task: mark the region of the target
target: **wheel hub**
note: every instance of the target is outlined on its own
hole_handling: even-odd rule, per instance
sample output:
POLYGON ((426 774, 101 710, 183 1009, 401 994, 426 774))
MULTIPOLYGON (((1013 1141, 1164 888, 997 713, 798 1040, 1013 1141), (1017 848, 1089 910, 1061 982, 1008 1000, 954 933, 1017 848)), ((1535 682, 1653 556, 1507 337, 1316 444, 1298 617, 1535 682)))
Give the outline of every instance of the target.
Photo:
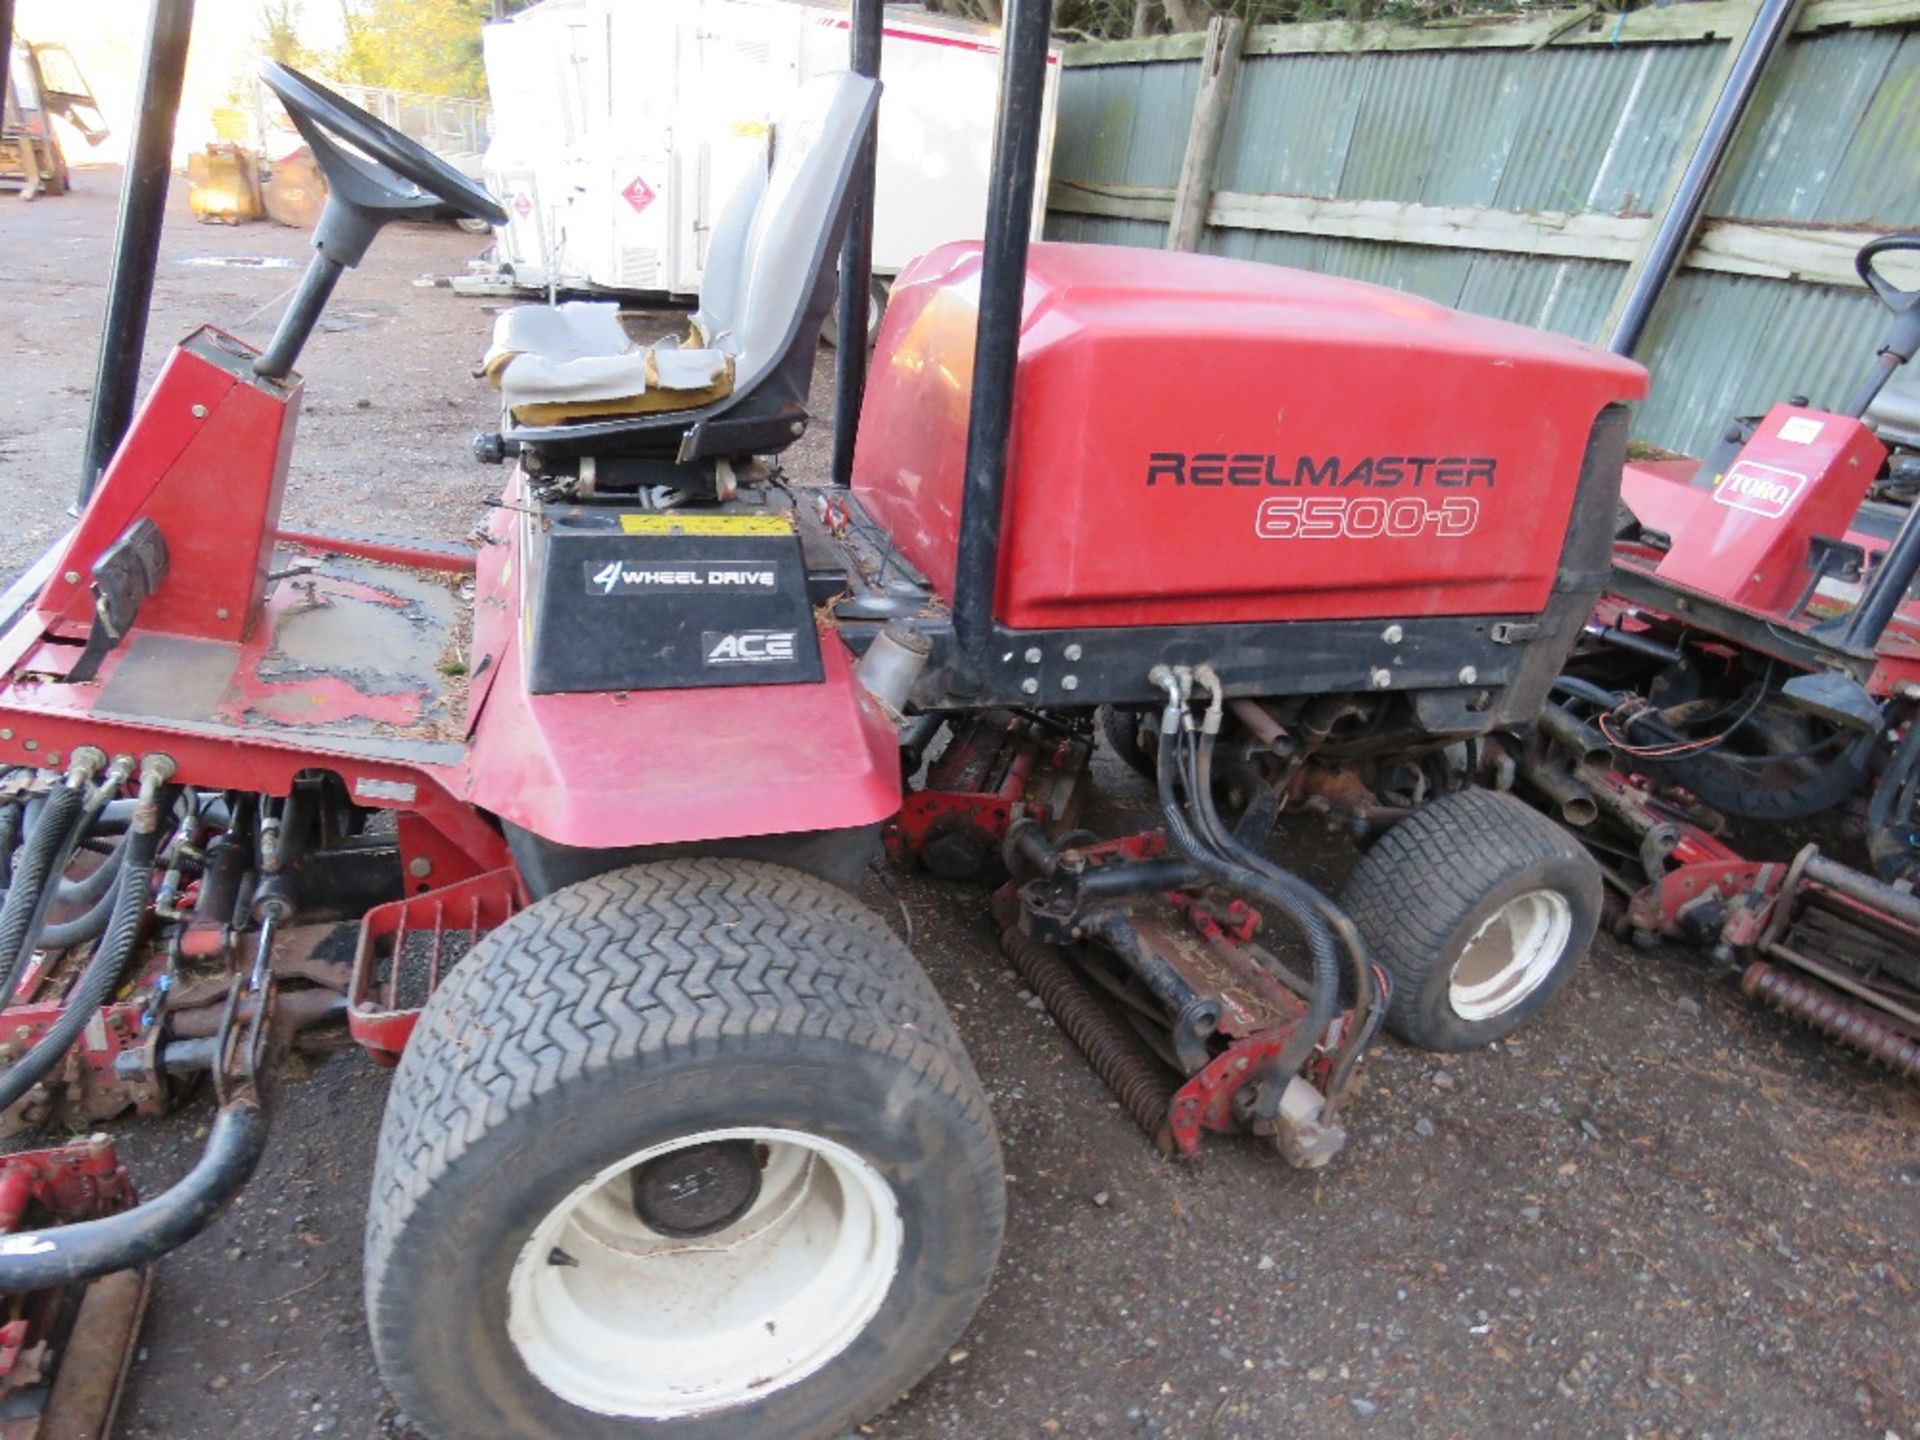
POLYGON ((835 1140, 796 1130, 740 1127, 692 1134, 633 1153, 588 1178, 550 1210, 527 1237, 508 1281, 508 1333, 526 1367, 549 1391, 596 1414, 658 1421, 750 1405, 830 1364, 865 1331, 891 1290, 903 1253, 904 1225, 892 1187, 873 1164, 835 1140))
POLYGON ((1564 896, 1555 890, 1543 888, 1520 895, 1504 904, 1483 922, 1458 957, 1449 987, 1449 1000, 1454 1013, 1469 1021, 1483 1020, 1511 1011, 1552 977, 1573 931, 1572 910, 1564 896))
POLYGON ((692 1146, 661 1155, 629 1172, 635 1216, 652 1230, 674 1238, 694 1238, 713 1234, 738 1222, 753 1206, 761 1193, 763 1157, 751 1140, 733 1139, 692 1146))

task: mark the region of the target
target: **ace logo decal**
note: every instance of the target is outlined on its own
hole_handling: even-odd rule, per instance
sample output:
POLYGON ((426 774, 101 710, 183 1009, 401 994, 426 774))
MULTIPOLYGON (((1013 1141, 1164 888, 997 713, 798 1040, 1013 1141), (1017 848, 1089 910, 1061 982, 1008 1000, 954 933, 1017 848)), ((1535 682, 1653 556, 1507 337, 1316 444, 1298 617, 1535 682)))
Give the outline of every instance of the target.
POLYGON ((796 632, 792 630, 748 630, 737 632, 704 632, 702 638, 703 663, 709 666, 721 666, 743 664, 780 664, 793 662, 796 658, 796 632))

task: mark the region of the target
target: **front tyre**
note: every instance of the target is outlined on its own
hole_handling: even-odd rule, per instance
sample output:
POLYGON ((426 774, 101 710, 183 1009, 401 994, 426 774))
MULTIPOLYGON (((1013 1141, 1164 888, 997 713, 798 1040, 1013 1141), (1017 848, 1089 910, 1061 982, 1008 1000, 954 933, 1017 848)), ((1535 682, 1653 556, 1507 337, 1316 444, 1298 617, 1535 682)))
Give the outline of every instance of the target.
POLYGON ((1603 886, 1598 864, 1563 829, 1509 794, 1471 789, 1439 797, 1382 835, 1354 869, 1341 900, 1392 983, 1387 1025, 1404 1039, 1429 1051, 1459 1051, 1486 1045, 1515 1031, 1546 1007, 1566 984, 1592 942, 1599 920, 1603 886))
POLYGON ((911 956, 879 919, 833 886, 779 866, 740 861, 680 860, 621 870, 554 892, 484 939, 434 994, 400 1064, 382 1129, 367 1241, 368 1302, 376 1354, 394 1397, 430 1433, 464 1440, 647 1436, 745 1440, 836 1435, 886 1406, 936 1362, 973 1316, 996 1261, 1005 1210, 999 1152, 984 1096, 941 1004, 911 956))

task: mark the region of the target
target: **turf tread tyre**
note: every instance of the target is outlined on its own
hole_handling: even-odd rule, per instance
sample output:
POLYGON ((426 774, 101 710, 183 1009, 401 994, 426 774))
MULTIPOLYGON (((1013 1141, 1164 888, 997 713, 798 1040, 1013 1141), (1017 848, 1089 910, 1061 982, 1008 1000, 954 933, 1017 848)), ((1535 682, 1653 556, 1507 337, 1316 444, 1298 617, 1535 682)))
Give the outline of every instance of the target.
POLYGON ((1355 868, 1342 894, 1342 904, 1393 981, 1387 1025, 1405 1040, 1428 1050, 1457 1051, 1484 1045, 1515 1029, 1550 1004, 1571 977, 1597 930, 1603 887, 1597 862, 1559 826, 1509 794, 1470 788, 1440 797, 1381 835, 1355 868), (1453 1011, 1447 998, 1452 966, 1466 940, 1502 903, 1545 882, 1562 891, 1572 907, 1572 933, 1555 972, 1511 1011, 1484 1020, 1467 1021, 1453 1011))
POLYGON ((1100 734, 1111 751, 1134 772, 1151 781, 1157 778, 1157 748, 1149 748, 1141 743, 1139 736, 1140 717, 1134 713, 1118 709, 1111 705, 1102 705, 1096 709, 1096 721, 1100 734))
POLYGON ((1805 778, 1792 785, 1757 785, 1752 771, 1709 752, 1701 756, 1637 762, 1657 782, 1681 786, 1706 805, 1727 814, 1763 822, 1780 823, 1817 816, 1841 805, 1868 784, 1878 735, 1867 733, 1805 778))
MULTIPOLYGON (((491 932, 449 973, 426 1007, 398 1067, 380 1134, 365 1251, 368 1310, 375 1349, 391 1390, 416 1417, 435 1414, 407 1338, 421 1318, 406 1309, 417 1276, 394 1264, 396 1251, 446 1219, 443 1193, 454 1170, 532 1116, 564 1123, 568 1087, 645 1064, 648 1077, 681 1066, 727 1064, 781 1046, 830 1044, 850 1054, 874 1056, 924 1103, 941 1110, 958 1150, 942 1161, 993 1181, 974 1185, 980 1243, 960 1276, 947 1275, 946 1324, 916 1347, 928 1365, 962 1330, 991 1278, 1004 1219, 999 1149, 985 1095, 941 1001, 918 964, 885 923, 845 892, 813 876, 760 862, 678 859, 615 871, 560 889, 491 932)), ((521 1430, 503 1416, 499 1435, 759 1435, 732 1411, 720 1412, 719 1427, 631 1421, 611 1425, 542 1391, 557 1428, 521 1430)), ((835 1433, 885 1405, 919 1377, 919 1364, 887 1393, 830 1418, 821 1433, 835 1433)), ((768 1434, 814 1434, 788 1417, 768 1434)), ((512 1150, 538 1151, 543 1139, 536 1127, 512 1150)), ((818 1375, 780 1392, 807 1391, 818 1375)))

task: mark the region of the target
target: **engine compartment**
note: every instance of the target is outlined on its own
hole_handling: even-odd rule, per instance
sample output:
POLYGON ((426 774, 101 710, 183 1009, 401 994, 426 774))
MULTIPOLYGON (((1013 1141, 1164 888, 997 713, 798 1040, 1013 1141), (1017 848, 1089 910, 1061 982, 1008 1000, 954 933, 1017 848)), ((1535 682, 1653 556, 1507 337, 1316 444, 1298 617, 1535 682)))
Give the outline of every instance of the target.
MULTIPOLYGON (((1098 246, 1035 244, 1029 258, 994 618, 1012 628, 1217 624, 1530 612, 1544 608, 1582 485, 1617 486, 1618 473, 1583 475, 1584 445, 1605 406, 1646 393, 1642 368, 1590 346, 1455 311, 1392 290, 1249 262, 1098 246)), ((980 246, 964 242, 935 249, 902 274, 881 328, 861 418, 852 485, 865 510, 944 596, 952 593, 981 265, 980 246)))

